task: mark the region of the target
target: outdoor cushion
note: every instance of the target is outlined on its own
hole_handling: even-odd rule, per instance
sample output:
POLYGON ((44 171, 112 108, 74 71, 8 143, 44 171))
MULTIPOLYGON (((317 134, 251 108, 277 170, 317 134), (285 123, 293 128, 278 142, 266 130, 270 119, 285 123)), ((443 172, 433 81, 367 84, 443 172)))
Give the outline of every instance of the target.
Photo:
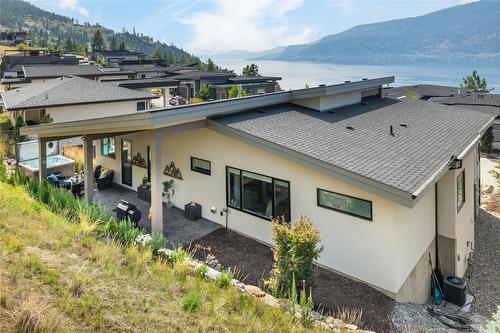
POLYGON ((106 178, 107 175, 110 170, 106 168, 102 168, 101 171, 99 178, 99 179, 103 179, 106 178))

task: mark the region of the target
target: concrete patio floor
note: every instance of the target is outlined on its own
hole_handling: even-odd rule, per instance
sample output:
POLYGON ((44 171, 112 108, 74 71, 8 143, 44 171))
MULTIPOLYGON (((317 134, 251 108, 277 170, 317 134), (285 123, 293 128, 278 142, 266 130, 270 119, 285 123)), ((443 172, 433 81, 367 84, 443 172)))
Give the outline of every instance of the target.
MULTIPOLYGON (((185 246, 202 237, 220 228, 222 226, 203 218, 196 221, 187 220, 184 216, 184 211, 175 207, 168 209, 163 205, 163 225, 164 235, 169 242, 169 247, 185 246)), ((137 192, 119 185, 115 185, 109 189, 103 190, 94 190, 94 201, 107 209, 113 217, 117 213, 113 211, 121 200, 127 201, 137 206, 142 215, 139 226, 151 233, 151 222, 148 218, 150 204, 142 200, 137 197, 137 192)))

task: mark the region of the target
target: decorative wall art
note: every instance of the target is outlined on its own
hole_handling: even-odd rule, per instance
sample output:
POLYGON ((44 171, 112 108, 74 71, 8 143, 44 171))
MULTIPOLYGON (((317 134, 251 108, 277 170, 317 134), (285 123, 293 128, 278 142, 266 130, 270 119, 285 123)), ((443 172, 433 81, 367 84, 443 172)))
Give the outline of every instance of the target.
POLYGON ((179 168, 176 168, 175 163, 172 161, 170 164, 165 167, 163 174, 170 177, 181 180, 183 180, 183 178, 181 172, 179 168))
POLYGON ((145 159, 141 156, 140 152, 138 152, 134 157, 133 155, 132 161, 132 165, 143 168, 147 168, 147 164, 145 159))

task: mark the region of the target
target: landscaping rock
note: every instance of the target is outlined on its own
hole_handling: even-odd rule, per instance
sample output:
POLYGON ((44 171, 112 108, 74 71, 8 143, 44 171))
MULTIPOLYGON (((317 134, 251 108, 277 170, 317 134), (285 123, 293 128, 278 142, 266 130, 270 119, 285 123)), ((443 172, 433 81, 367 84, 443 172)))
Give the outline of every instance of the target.
POLYGON ((348 329, 346 330, 356 331, 358 327, 356 325, 350 324, 344 324, 343 328, 348 329))
POLYGON ((262 298, 263 302, 273 307, 280 307, 280 305, 279 300, 274 297, 274 296, 268 294, 264 294, 266 295, 262 298))
POLYGON ((222 267, 220 263, 217 263, 214 268, 216 270, 220 271, 222 267))
POLYGON ((245 291, 254 296, 258 298, 262 298, 263 297, 267 294, 258 287, 250 285, 246 285, 245 287, 245 291))

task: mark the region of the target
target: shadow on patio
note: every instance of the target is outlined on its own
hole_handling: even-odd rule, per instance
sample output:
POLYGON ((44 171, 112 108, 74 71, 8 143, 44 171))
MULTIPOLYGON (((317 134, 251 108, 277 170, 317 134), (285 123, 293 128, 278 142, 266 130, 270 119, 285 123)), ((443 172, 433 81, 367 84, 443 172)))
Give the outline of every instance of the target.
MULTIPOLYGON (((164 204, 163 209, 163 225, 164 235, 169 242, 169 247, 185 246, 202 237, 220 228, 222 226, 203 218, 193 221, 189 220, 184 217, 184 211, 175 207, 168 210, 164 204)), ((143 228, 151 233, 151 222, 148 218, 150 203, 143 201, 137 197, 137 192, 115 184, 111 188, 103 190, 94 190, 94 201, 107 209, 112 216, 116 216, 115 209, 120 200, 124 200, 136 205, 142 215, 141 219, 139 222, 139 227, 143 228)))

